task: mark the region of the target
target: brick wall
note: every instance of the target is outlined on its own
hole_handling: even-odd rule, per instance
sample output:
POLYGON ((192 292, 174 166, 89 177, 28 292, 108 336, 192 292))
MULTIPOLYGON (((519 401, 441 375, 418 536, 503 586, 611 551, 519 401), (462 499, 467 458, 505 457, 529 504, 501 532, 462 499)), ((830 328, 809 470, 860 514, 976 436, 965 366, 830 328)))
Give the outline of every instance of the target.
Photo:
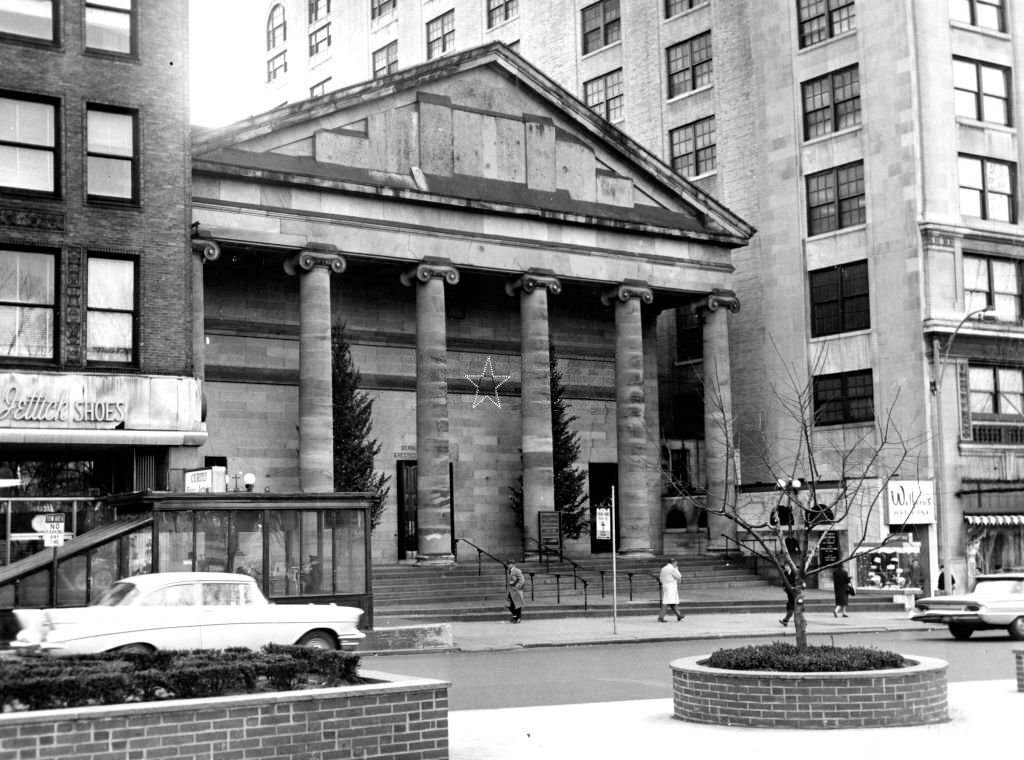
POLYGON ((914 665, 900 669, 838 673, 787 673, 755 671, 730 671, 699 665, 703 655, 672 661, 674 716, 684 720, 730 726, 809 728, 844 728, 922 725, 947 721, 947 663, 933 658, 913 657, 914 665))
POLYGON ((214 698, 4 714, 0 718, 0 756, 6 760, 39 760, 74 757, 78 760, 153 760, 173 756, 177 760, 207 760, 211 757, 235 760, 283 760, 300 757, 309 760, 360 758, 443 760, 448 759, 448 682, 416 678, 393 681, 397 677, 363 671, 363 677, 385 678, 393 682, 351 687, 214 698))

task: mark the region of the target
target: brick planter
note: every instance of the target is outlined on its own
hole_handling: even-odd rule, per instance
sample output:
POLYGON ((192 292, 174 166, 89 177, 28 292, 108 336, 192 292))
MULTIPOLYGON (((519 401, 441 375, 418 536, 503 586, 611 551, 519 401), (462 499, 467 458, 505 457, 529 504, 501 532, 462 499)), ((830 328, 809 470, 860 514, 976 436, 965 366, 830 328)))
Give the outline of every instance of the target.
POLYGON ((367 685, 223 697, 10 713, 0 715, 0 744, 4 760, 42 760, 46 758, 88 760, 154 760, 172 757, 176 760, 207 760, 211 757, 238 760, 257 758, 264 760, 373 758, 439 760, 448 759, 448 682, 361 671, 362 676, 383 681, 367 685))
POLYGON ((672 661, 674 716, 683 720, 729 726, 804 728, 886 727, 930 724, 947 721, 947 662, 932 658, 906 655, 913 664, 906 668, 836 673, 801 673, 725 670, 701 665, 708 655, 701 655, 672 661))
POLYGON ((1024 650, 1014 650, 1017 690, 1024 693, 1024 650))

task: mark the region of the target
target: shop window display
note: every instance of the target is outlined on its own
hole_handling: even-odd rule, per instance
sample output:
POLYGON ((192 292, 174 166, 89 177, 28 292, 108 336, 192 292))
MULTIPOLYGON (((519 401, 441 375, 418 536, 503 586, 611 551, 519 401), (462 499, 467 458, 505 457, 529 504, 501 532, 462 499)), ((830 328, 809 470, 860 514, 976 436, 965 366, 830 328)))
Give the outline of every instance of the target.
POLYGON ((857 557, 856 586, 864 588, 881 588, 888 589, 921 588, 923 583, 923 576, 920 560, 920 542, 912 541, 907 535, 901 534, 897 537, 891 537, 889 543, 873 552, 857 557))

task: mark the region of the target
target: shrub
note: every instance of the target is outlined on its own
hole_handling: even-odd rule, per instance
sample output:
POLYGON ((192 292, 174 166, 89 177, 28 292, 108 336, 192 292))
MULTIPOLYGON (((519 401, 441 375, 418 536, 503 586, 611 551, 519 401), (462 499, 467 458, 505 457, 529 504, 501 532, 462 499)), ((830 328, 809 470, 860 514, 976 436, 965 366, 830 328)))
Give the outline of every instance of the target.
POLYGON ((888 669, 904 667, 906 662, 900 654, 871 648, 859 647, 810 646, 798 651, 795 645, 783 642, 717 650, 699 664, 722 669, 741 670, 796 672, 841 672, 888 669))
POLYGON ((337 651, 313 650, 303 647, 274 645, 257 652, 243 649, 188 651, 162 651, 149 654, 109 654, 57 656, 33 653, 6 659, 0 673, 0 711, 4 712, 175 699, 194 698, 363 683, 357 673, 358 655, 337 651))

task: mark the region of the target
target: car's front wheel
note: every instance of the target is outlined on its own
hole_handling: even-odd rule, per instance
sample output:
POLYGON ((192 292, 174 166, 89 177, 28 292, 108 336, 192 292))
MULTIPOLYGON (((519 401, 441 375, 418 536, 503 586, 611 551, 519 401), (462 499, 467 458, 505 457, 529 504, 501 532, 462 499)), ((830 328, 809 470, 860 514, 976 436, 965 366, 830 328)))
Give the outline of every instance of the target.
POLYGON ((1008 627, 1008 631, 1011 638, 1019 641, 1024 639, 1024 616, 1020 616, 1010 623, 1008 627))
POLYGON ((955 639, 963 641, 964 640, 968 640, 972 635, 974 631, 971 627, 961 624, 950 624, 949 627, 950 632, 955 639))
POLYGON ((337 643, 333 634, 324 630, 315 630, 306 634, 299 639, 298 645, 315 649, 329 650, 333 650, 337 649, 337 643))

